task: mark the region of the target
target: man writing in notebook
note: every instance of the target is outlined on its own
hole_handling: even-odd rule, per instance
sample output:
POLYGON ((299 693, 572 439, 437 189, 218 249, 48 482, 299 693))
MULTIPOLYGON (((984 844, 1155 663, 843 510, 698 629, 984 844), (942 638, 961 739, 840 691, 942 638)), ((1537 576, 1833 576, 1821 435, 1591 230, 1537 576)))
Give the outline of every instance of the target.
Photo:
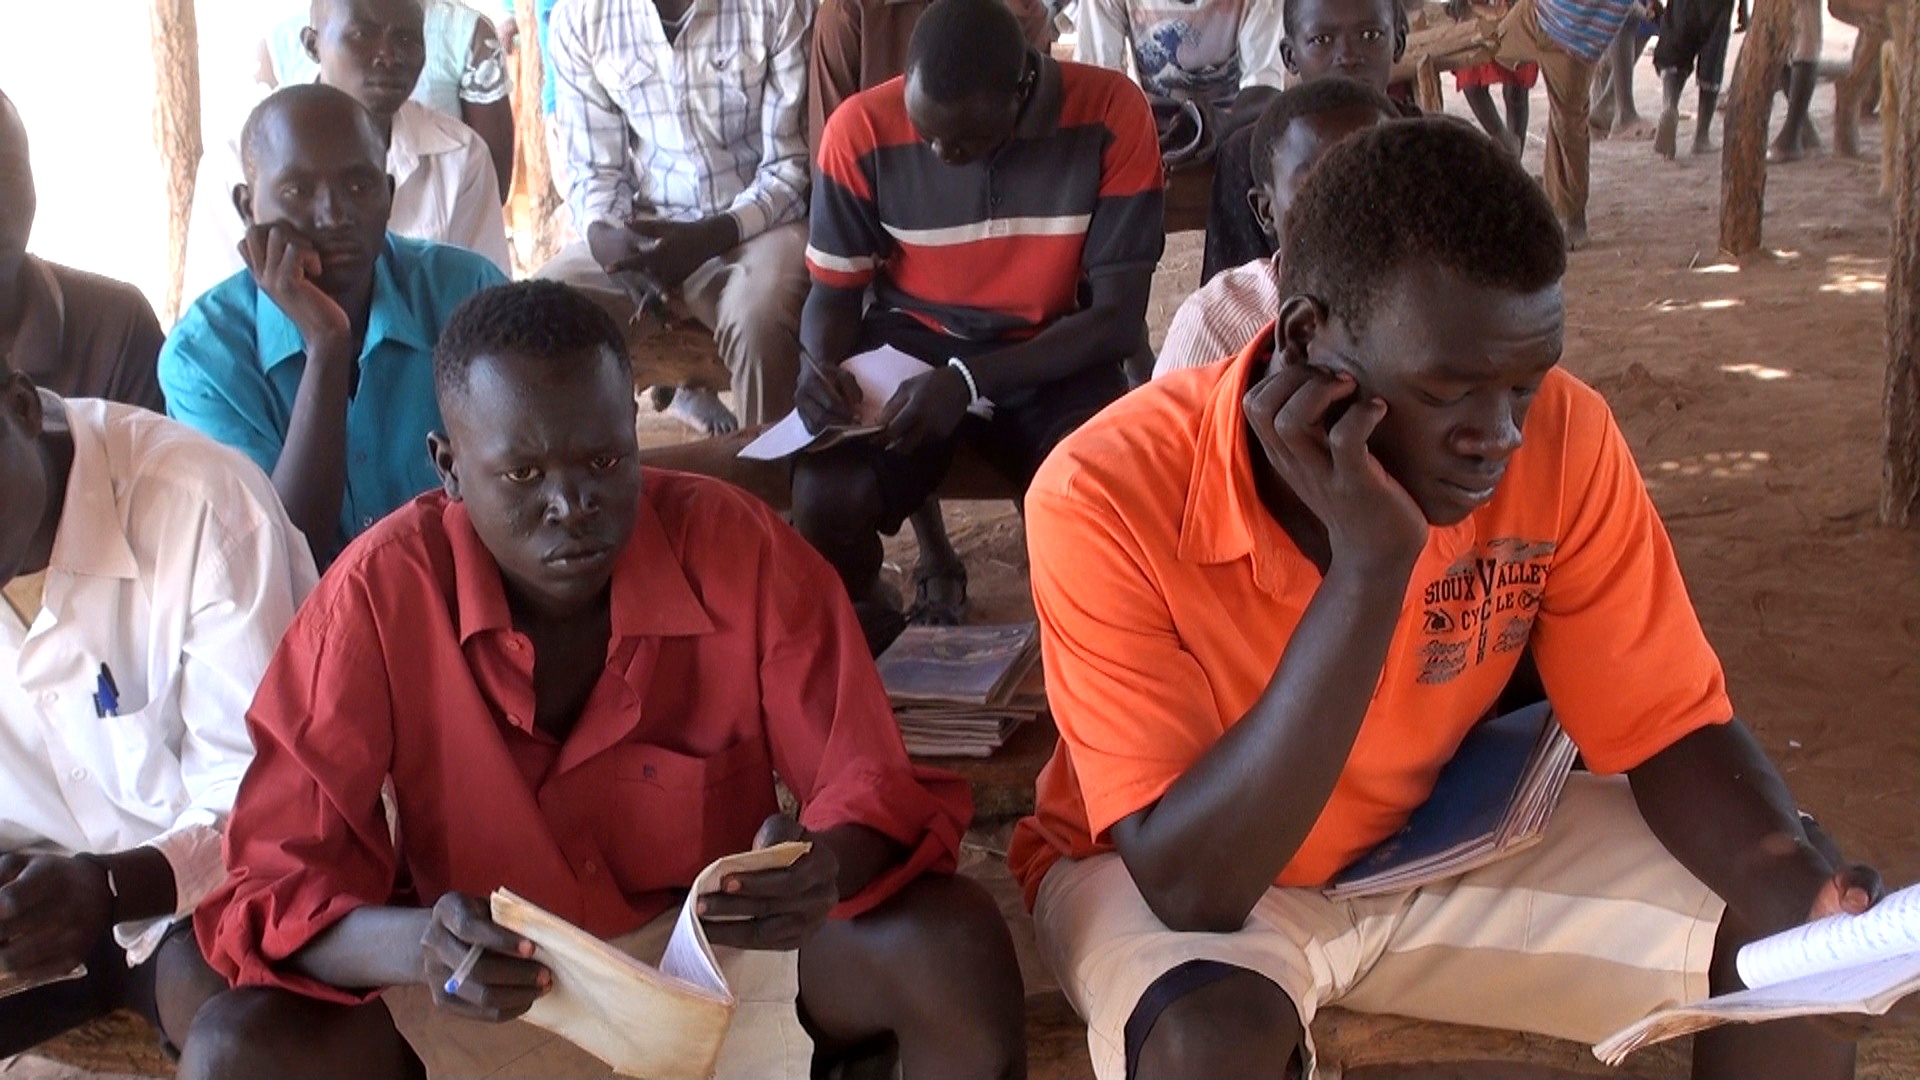
POLYGON ((323 1077, 437 1075, 602 1075, 574 1049, 526 1025, 484 1026, 525 1012, 550 978, 487 914, 486 895, 501 886, 654 962, 683 891, 711 859, 777 839, 811 839, 813 850, 789 869, 737 875, 701 906, 724 968, 740 996, 781 1005, 738 1015, 719 1062, 723 1076, 806 1076, 808 1034, 825 1062, 891 1039, 905 1076, 1011 1076, 1023 1071, 1021 985, 1006 929, 985 890, 950 874, 972 808, 964 781, 911 766, 850 607, 831 590, 831 570, 761 503, 717 481, 638 467, 630 367, 618 327, 593 301, 559 283, 530 282, 483 292, 454 316, 435 356, 445 428, 432 442, 444 489, 410 503, 351 546, 295 622, 247 718, 259 755, 238 800, 229 846, 230 878, 196 915, 211 962, 240 988, 205 1007, 181 1075, 323 1077), (473 944, 486 953, 454 995, 443 984, 473 944), (776 775, 801 804, 798 819, 779 812, 776 775), (383 785, 390 784, 394 820, 382 815, 383 785))
POLYGON ((284 628, 315 579, 313 563, 264 476, 241 456, 145 409, 98 400, 65 398, 38 388, 0 352, 0 778, 0 1060, 118 1008, 144 1015, 170 1043, 184 1044, 194 1011, 225 984, 204 964, 184 916, 223 878, 221 831, 252 750, 241 718, 284 628))
POLYGON ((795 399, 811 431, 852 419, 859 391, 843 360, 887 344, 934 367, 902 384, 883 408, 884 433, 796 460, 792 501, 796 526, 839 571, 878 652, 901 628, 897 602, 880 584, 881 531, 892 532, 938 488, 960 444, 969 444, 1021 488, 1056 442, 1126 390, 1120 364, 1137 346, 1154 267, 1163 248, 1161 168, 1149 106, 1125 74, 1045 57, 1028 45, 1013 14, 995 0, 938 0, 915 27, 906 76, 850 98, 829 119, 820 149, 806 261, 813 280, 800 327, 807 357, 795 399))
MULTIPOLYGON (((1454 119, 1385 123, 1328 151, 1288 214, 1277 321, 1228 362, 1158 378, 1068 437, 1028 492, 1027 527, 1049 694, 1062 739, 1009 855, 1033 905, 1040 944, 1083 1017, 1099 1076, 1312 1076, 1311 1020, 1323 1005, 1597 1040, 1661 1005, 1739 988, 1732 961, 1740 944, 1828 913, 1866 909, 1880 888, 1871 870, 1838 865, 1809 839, 1778 775, 1733 713, 1720 667, 1695 617, 1665 532, 1605 401, 1560 368, 1564 239, 1550 203, 1508 153, 1454 119), (1402 825, 1530 647, 1560 721, 1586 757, 1539 845, 1454 879, 1385 897, 1332 902, 1317 888, 1402 825)), ((1695 1039, 1696 1078, 1848 1077, 1854 1050, 1802 1020, 1712 1031, 1695 1039)))

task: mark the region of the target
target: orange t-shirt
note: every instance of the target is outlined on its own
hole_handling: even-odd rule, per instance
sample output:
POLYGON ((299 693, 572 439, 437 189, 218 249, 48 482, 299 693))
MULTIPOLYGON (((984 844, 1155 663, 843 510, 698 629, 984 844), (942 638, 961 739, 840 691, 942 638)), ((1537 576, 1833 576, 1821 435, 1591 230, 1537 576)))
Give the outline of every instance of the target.
MULTIPOLYGON (((1062 741, 1038 780, 1036 813, 1016 828, 1009 857, 1030 903, 1055 860, 1111 850, 1110 826, 1154 802, 1250 709, 1269 681, 1322 576, 1266 511, 1256 493, 1240 397, 1270 358, 1271 333, 1263 332, 1233 361, 1167 375, 1125 397, 1065 440, 1046 462, 1026 496, 1026 525, 1048 693, 1062 741)), ((1596 392, 1557 368, 1544 381, 1525 422, 1524 439, 1493 499, 1455 527, 1434 528, 1415 568, 1383 672, 1349 759, 1325 808, 1275 884, 1318 887, 1399 827, 1430 792, 1439 771, 1507 682, 1525 645, 1530 645, 1560 721, 1596 773, 1629 770, 1694 730, 1732 717, 1721 668, 1699 625, 1663 526, 1611 412, 1596 392)))

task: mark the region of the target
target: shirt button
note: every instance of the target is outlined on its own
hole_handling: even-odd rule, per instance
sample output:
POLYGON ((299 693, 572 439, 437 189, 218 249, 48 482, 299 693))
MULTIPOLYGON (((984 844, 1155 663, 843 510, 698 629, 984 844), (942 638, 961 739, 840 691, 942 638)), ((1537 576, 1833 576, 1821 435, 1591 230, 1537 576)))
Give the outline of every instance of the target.
POLYGON ((370 527, 374 524, 375 519, 371 516, 363 516, 361 522, 363 528, 370 527))
POLYGON ((76 782, 85 781, 89 775, 86 769, 82 768, 74 768, 69 774, 71 779, 76 782))
POLYGON ((583 864, 584 872, 589 875, 597 874, 598 869, 596 863, 590 860, 583 864))
POLYGON ((57 692, 53 691, 46 691, 41 694, 41 699, 44 704, 51 705, 57 702, 59 696, 57 692))

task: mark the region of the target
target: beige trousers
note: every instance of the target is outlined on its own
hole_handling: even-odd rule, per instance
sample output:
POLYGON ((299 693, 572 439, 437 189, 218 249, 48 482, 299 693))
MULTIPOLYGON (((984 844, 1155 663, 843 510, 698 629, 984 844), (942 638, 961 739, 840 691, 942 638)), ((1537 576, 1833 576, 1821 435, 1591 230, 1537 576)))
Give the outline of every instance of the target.
MULTIPOLYGON (((1103 1080, 1124 1077, 1124 1025, 1143 994, 1162 974, 1191 959, 1214 960, 1258 972, 1285 991, 1307 1026, 1323 1006, 1522 1031, 1593 1043, 1659 1007, 1702 999, 1723 903, 1667 853, 1642 820, 1625 778, 1575 773, 1542 841, 1529 849, 1446 882, 1392 895, 1335 902, 1316 889, 1270 888, 1240 931, 1228 935, 1168 931, 1147 906, 1117 854, 1057 862, 1042 882, 1034 912, 1038 940, 1071 1003, 1086 1021, 1094 1072, 1103 1080)), ((1315 1069, 1310 1032, 1304 1047, 1309 1080, 1315 1069)))
MULTIPOLYGON (((696 269, 669 300, 675 314, 692 317, 713 332, 722 361, 730 374, 736 415, 747 426, 775 421, 791 410, 799 371, 799 316, 811 282, 804 262, 806 224, 793 222, 754 236, 696 269)), ((634 317, 634 307, 625 290, 602 271, 582 239, 568 245, 536 273, 537 277, 565 282, 588 293, 624 323, 634 317)))
MULTIPOLYGON (((443 1013, 433 1006, 428 988, 411 986, 391 990, 382 996, 401 1033, 426 1064, 430 1080, 481 1078, 600 1078, 617 1076, 603 1063, 558 1036, 520 1020, 496 1025, 443 1013)), ((714 953, 739 1003, 718 1058, 715 1080, 804 1080, 809 1074, 813 1043, 799 1023, 795 1005, 798 994, 797 952, 754 952, 714 946, 714 953)), ((656 965, 672 931, 678 909, 672 909, 613 944, 638 959, 656 965)))
POLYGON ((1585 223, 1589 191, 1590 160, 1589 97, 1594 65, 1563 50, 1540 30, 1534 0, 1518 0, 1500 24, 1495 60, 1510 67, 1522 62, 1538 63, 1548 95, 1550 109, 1544 159, 1544 190, 1552 206, 1564 224, 1585 223))

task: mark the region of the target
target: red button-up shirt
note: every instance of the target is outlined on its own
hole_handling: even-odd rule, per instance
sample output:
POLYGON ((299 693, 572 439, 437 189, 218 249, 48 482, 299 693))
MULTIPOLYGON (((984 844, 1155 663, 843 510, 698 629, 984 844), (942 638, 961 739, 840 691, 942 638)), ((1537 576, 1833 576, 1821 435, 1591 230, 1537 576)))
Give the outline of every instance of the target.
POLYGON ((972 804, 964 781, 910 764, 861 631, 832 570, 802 539, 753 498, 711 479, 648 470, 635 530, 614 571, 607 664, 570 736, 559 742, 534 727, 533 645, 513 628, 497 565, 474 531, 464 505, 437 493, 422 496, 378 524, 343 553, 302 608, 273 661, 246 719, 258 753, 240 791, 227 834, 228 879, 196 912, 196 932, 210 962, 238 985, 275 985, 342 1002, 360 999, 277 966, 360 905, 428 903, 450 889, 482 896, 502 885, 605 938, 633 930, 673 904, 709 860, 750 846, 760 821, 777 810, 776 774, 802 803, 801 821, 812 830, 858 822, 901 842, 908 857, 836 910, 841 917, 872 908, 922 871, 952 869, 972 804), (392 777, 398 836, 390 831, 380 792, 392 777))

